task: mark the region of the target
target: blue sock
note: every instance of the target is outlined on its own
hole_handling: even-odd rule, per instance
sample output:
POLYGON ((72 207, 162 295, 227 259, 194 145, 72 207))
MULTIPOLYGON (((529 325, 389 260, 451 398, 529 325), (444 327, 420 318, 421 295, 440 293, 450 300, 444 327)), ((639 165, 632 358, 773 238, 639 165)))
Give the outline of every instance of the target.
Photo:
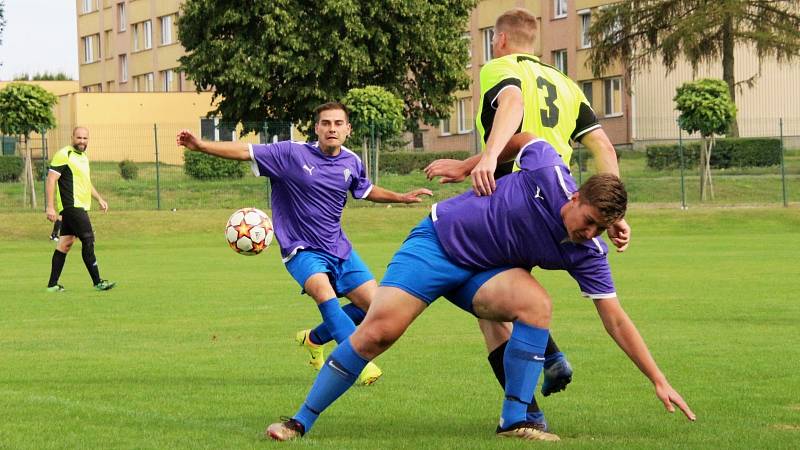
POLYGON ((349 339, 345 339, 331 354, 316 379, 303 405, 294 417, 298 421, 304 426, 306 434, 310 429, 321 413, 352 386, 358 376, 369 361, 363 358, 353 349, 349 339))
POLYGON ((320 311, 324 322, 327 326, 330 333, 336 342, 340 343, 346 340, 355 329, 355 325, 351 319, 345 314, 340 306, 337 298, 333 298, 318 305, 320 311))
MULTIPOLYGON (((331 334, 327 325, 323 322, 310 332, 311 341, 315 344, 323 345, 333 340, 333 336, 331 334)), ((352 303, 350 303, 342 307, 342 309, 347 316, 351 319, 356 326, 360 324, 366 315, 366 312, 352 303)))
POLYGON ((528 405, 532 402, 534 388, 541 373, 549 331, 544 329, 529 325, 516 321, 513 325, 511 336, 506 348, 503 361, 506 378, 505 389, 505 399, 503 403, 500 425, 504 429, 516 423, 525 421, 528 405))

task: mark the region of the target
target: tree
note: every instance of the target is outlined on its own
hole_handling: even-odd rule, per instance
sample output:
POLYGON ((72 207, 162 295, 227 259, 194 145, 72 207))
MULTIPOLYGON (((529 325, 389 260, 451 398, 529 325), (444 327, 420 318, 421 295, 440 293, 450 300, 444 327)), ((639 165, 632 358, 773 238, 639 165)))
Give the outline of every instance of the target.
POLYGON ((685 83, 678 88, 675 96, 676 108, 680 113, 678 120, 679 127, 689 133, 699 132, 703 139, 700 157, 700 188, 701 200, 713 199, 714 195, 710 167, 711 153, 715 143, 715 134, 725 134, 735 121, 736 113, 736 107, 728 92, 728 86, 724 81, 717 79, 702 79, 695 82, 685 83))
POLYGON ((63 72, 56 72, 52 73, 48 71, 44 71, 46 72, 36 73, 32 75, 25 73, 20 74, 13 77, 13 81, 70 81, 74 79, 71 76, 63 72))
POLYGON ((333 2, 299 2, 291 0, 256 0, 246 3, 230 0, 187 0, 181 8, 179 37, 188 54, 180 58, 181 69, 200 88, 215 88, 214 98, 219 101, 212 114, 244 123, 263 121, 266 116, 274 120, 306 124, 314 107, 328 101, 341 99, 351 88, 371 85, 383 87, 403 100, 406 123, 412 127, 420 120, 431 123, 446 115, 455 99, 453 92, 468 87, 469 79, 464 69, 467 62, 467 41, 460 38, 468 27, 468 18, 476 0, 396 0, 377 2, 366 0, 344 0, 333 2))
POLYGON ((52 108, 58 100, 55 95, 36 85, 21 83, 10 83, 4 89, 0 90, 0 132, 9 135, 22 136, 25 146, 25 173, 23 194, 25 198, 25 203, 28 203, 28 192, 30 192, 30 200, 32 208, 37 208, 35 188, 30 151, 28 147, 29 135, 34 132, 44 133, 45 131, 55 127, 56 123, 52 108))
MULTIPOLYGON (((615 62, 621 60, 631 74, 648 67, 658 54, 668 72, 674 69, 679 58, 684 56, 696 71, 702 62, 721 61, 723 78, 727 85, 730 97, 735 104, 737 86, 744 84, 751 88, 759 74, 738 82, 735 78, 734 48, 736 44, 751 46, 760 60, 773 56, 779 61, 790 60, 800 55, 800 11, 797 0, 629 0, 613 4, 599 10, 592 20, 589 36, 593 45, 589 57, 594 75, 598 77, 615 62)), ((738 125, 734 121, 730 136, 738 137, 738 125)))
POLYGON ((368 86, 364 88, 354 88, 349 91, 343 100, 350 112, 350 120, 353 130, 351 138, 356 142, 363 141, 363 159, 370 179, 377 184, 379 175, 379 156, 380 142, 398 136, 403 130, 404 121, 403 112, 404 105, 402 100, 384 88, 377 86, 368 86), (372 164, 374 168, 370 174, 370 154, 367 142, 371 137, 375 137, 372 164))

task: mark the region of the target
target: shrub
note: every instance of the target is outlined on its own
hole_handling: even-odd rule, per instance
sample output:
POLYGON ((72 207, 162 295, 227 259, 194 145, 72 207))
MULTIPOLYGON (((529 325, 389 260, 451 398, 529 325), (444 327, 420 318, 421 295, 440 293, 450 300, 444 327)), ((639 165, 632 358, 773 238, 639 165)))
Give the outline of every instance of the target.
POLYGON ((0 156, 0 182, 14 181, 18 181, 21 175, 24 165, 22 157, 10 155, 11 156, 0 156))
POLYGON ((120 161, 119 165, 118 165, 121 177, 126 180, 135 180, 138 176, 138 167, 132 160, 127 159, 120 161))
MULTIPOLYGON (((726 139, 717 139, 711 154, 711 167, 717 169, 772 166, 780 163, 780 140, 769 138, 728 138, 726 139)), ((647 162, 648 167, 657 170, 666 170, 679 168, 680 159, 678 144, 672 145, 658 145, 648 146, 646 150, 647 162)), ((691 142, 684 145, 684 168, 696 168, 699 162, 700 142, 691 142)))
POLYGON ((382 173, 403 174, 407 174, 415 170, 420 170, 432 162, 437 159, 457 159, 461 160, 470 157, 473 153, 466 151, 434 152, 404 152, 399 151, 395 152, 381 153, 379 159, 380 170, 382 173))
POLYGON ((247 169, 247 165, 244 161, 229 160, 189 150, 184 150, 184 173, 193 178, 198 179, 240 178, 242 178, 247 169))

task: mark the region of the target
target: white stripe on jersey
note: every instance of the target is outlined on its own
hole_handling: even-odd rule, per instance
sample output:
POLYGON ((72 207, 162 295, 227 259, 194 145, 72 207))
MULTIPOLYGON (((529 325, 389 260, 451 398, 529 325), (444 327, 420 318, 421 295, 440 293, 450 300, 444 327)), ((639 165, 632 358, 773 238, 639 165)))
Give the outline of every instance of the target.
POLYGON ((582 291, 582 296, 593 299, 593 300, 600 299, 614 298, 618 296, 617 295, 616 292, 609 293, 595 294, 590 294, 583 292, 582 291))
POLYGON ((601 254, 605 254, 597 238, 595 237, 596 238, 592 238, 592 240, 595 244, 598 250, 601 254))
POLYGON ((299 246, 295 248, 294 248, 290 254, 284 258, 282 258, 282 262, 286 263, 287 262, 291 259, 301 250, 305 249, 305 247, 303 246, 299 246))
POLYGON ((569 191, 566 186, 563 175, 561 171, 561 167, 559 166, 554 166, 557 176, 559 183, 567 198, 569 200, 572 196, 572 192, 569 191))
POLYGON ((438 220, 436 209, 437 209, 437 204, 439 203, 436 203, 432 205, 431 210, 431 217, 434 222, 438 220))
POLYGON ((248 144, 249 155, 251 160, 251 169, 255 176, 261 176, 254 154, 253 150, 253 146, 252 144, 248 144))
POLYGON ((520 151, 517 155, 514 162, 517 167, 521 168, 520 164, 521 158, 521 156, 524 150, 530 145, 536 142, 543 141, 544 141, 544 139, 538 138, 534 138, 529 142, 522 146, 520 151))
POLYGON ((600 128, 602 126, 598 123, 586 129, 575 135, 575 136, 574 140, 578 142, 579 138, 590 131, 600 128))
POLYGON ((503 87, 492 100, 490 104, 490 105, 493 109, 497 109, 497 100, 502 92, 506 89, 509 88, 515 88, 519 90, 522 92, 521 88, 518 86, 511 84, 508 85, 503 87))
POLYGON ((371 192, 374 186, 374 185, 371 184, 370 186, 365 192, 362 197, 359 198, 363 199, 366 199, 371 192))

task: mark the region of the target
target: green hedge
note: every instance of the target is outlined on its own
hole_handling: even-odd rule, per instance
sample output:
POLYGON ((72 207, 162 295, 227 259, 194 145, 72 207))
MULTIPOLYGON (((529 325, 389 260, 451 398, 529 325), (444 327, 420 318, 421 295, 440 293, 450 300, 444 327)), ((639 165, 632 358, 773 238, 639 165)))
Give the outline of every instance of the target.
POLYGON ((189 176, 196 179, 243 178, 248 166, 244 161, 229 160, 212 156, 199 152, 184 150, 184 173, 189 176))
POLYGON ((119 162, 118 166, 120 173, 121 177, 126 180, 135 180, 138 176, 138 166, 132 160, 126 159, 119 162))
POLYGON ((24 163, 22 157, 9 155, 7 156, 0 156, 0 182, 15 181, 19 180, 24 166, 24 163))
POLYGON ((448 152, 393 152, 381 153, 379 157, 379 164, 381 173, 402 174, 407 174, 415 170, 421 170, 436 159, 455 159, 462 160, 470 157, 473 153, 466 151, 450 151, 448 152))
MULTIPOLYGON (((764 167, 780 164, 781 151, 779 139, 767 138, 728 138, 726 139, 717 139, 711 154, 711 168, 718 169, 753 167, 764 167)), ((680 156, 678 144, 672 145, 658 145, 648 146, 646 150, 647 166, 652 169, 659 170, 675 169, 680 167, 680 156)), ((683 145, 684 168, 694 168, 698 166, 701 142, 694 141, 683 145)))

